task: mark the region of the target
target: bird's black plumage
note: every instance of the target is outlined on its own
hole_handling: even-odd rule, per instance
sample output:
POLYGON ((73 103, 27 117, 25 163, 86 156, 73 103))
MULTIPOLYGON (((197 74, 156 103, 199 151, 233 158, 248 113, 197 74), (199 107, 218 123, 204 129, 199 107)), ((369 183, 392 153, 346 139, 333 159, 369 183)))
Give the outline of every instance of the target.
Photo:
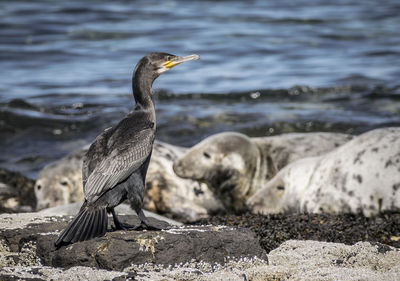
POLYGON ((97 137, 90 147, 83 161, 83 185, 85 197, 85 201, 77 215, 60 235, 55 243, 56 247, 66 244, 85 240, 104 235, 107 230, 107 212, 112 212, 116 228, 123 229, 127 228, 124 224, 120 223, 113 208, 128 199, 133 209, 137 212, 143 227, 152 228, 143 213, 142 208, 145 189, 145 179, 152 151, 156 127, 156 118, 154 104, 152 97, 152 83, 163 72, 185 61, 199 59, 197 55, 179 57, 164 53, 151 53, 140 60, 135 68, 132 80, 133 93, 136 103, 134 110, 114 127, 107 129, 97 137))

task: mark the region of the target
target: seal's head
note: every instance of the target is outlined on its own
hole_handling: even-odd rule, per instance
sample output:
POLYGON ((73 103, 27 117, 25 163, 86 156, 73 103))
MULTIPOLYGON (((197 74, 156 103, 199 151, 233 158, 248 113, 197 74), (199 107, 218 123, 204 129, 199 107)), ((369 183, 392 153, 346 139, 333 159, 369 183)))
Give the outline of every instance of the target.
POLYGON ((272 180, 268 182, 266 186, 259 190, 252 196, 247 200, 247 207, 252 213, 259 214, 269 214, 278 213, 283 210, 282 205, 282 197, 284 196, 286 185, 285 178, 283 173, 278 173, 272 180))
POLYGON ((82 158, 87 149, 83 149, 57 161, 49 164, 42 169, 39 174, 34 187, 34 190, 37 202, 37 210, 63 205, 70 203, 83 201, 84 199, 82 184, 82 158))
POLYGON ((70 177, 61 175, 56 175, 49 178, 40 176, 36 182, 34 188, 34 190, 37 202, 37 210, 63 205, 67 204, 71 202, 71 191, 74 187, 72 186, 75 184, 70 177))
POLYGON ((246 204, 249 210, 253 213, 265 214, 278 213, 283 211, 290 212, 298 212, 300 209, 300 205, 309 186, 309 184, 316 166, 320 157, 310 157, 306 158, 300 159, 290 164, 281 170, 263 187, 257 191, 254 195, 250 197, 246 204))
POLYGON ((207 138, 190 149, 174 163, 173 169, 178 176, 206 183, 213 192, 223 203, 226 208, 238 211, 244 207, 244 203, 251 194, 252 182, 254 175, 259 164, 259 151, 256 145, 246 136, 242 134, 231 132, 224 132, 207 138))

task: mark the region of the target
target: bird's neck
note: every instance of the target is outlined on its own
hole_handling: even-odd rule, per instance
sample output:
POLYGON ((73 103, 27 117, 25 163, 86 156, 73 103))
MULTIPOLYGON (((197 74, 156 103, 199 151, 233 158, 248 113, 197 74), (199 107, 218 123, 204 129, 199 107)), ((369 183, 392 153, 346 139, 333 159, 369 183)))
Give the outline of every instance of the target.
POLYGON ((146 110, 155 111, 154 104, 152 96, 152 86, 154 79, 145 75, 144 74, 143 76, 141 71, 136 71, 132 80, 132 84, 133 94, 136 104, 136 108, 146 110))

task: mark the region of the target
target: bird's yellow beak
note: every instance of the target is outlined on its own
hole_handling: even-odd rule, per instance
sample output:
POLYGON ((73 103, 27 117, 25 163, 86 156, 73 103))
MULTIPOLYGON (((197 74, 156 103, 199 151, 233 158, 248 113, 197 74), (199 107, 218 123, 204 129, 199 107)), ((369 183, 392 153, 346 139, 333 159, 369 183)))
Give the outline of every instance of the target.
POLYGON ((167 61, 163 64, 166 69, 168 70, 175 66, 180 64, 181 63, 186 62, 184 61, 196 60, 200 59, 200 56, 196 54, 192 54, 194 55, 184 56, 177 56, 172 59, 167 61))

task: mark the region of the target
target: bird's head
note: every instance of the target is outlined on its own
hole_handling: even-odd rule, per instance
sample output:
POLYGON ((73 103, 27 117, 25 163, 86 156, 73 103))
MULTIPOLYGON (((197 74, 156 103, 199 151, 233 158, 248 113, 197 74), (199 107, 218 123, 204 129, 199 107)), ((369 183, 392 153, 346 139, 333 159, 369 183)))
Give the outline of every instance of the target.
POLYGON ((155 52, 149 54, 141 59, 136 66, 134 73, 137 75, 144 74, 151 75, 153 79, 157 78, 160 74, 174 67, 175 66, 187 61, 200 59, 199 55, 194 54, 187 56, 176 56, 171 54, 165 53, 155 52))

